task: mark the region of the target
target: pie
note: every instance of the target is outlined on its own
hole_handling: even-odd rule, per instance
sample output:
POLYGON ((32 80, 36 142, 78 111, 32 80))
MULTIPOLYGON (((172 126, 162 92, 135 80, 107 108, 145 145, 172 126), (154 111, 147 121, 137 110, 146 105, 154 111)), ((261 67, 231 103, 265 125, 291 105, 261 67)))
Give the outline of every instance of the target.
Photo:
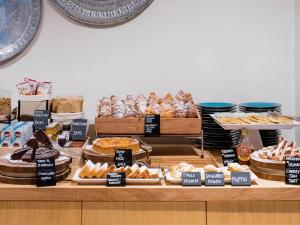
POLYGON ((132 151, 132 153, 138 152, 140 149, 140 145, 138 140, 132 138, 120 137, 114 137, 110 138, 99 138, 93 141, 93 150, 101 154, 115 154, 115 150, 118 149, 131 149, 132 151))

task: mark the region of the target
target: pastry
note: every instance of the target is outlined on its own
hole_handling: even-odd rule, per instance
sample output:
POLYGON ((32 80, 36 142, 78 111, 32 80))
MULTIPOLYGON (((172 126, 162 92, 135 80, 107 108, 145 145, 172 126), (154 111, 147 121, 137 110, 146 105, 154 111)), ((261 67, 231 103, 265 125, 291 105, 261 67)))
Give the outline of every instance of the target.
POLYGON ((212 165, 208 165, 203 168, 205 172, 219 172, 219 169, 216 167, 212 165))
POLYGON ((93 150, 101 154, 115 154, 115 150, 118 149, 131 149, 132 151, 132 153, 138 152, 140 150, 140 146, 139 141, 138 141, 135 139, 123 137, 115 137, 111 138, 99 138, 93 141, 93 150))
POLYGON ((32 150, 30 148, 26 147, 19 149, 15 151, 11 154, 11 159, 14 160, 21 160, 22 157, 27 151, 32 150))
POLYGON ((236 163, 230 163, 226 166, 228 166, 228 171, 233 172, 240 172, 242 168, 241 168, 240 164, 236 163))
POLYGON ((87 177, 89 173, 93 170, 94 166, 94 165, 89 159, 85 164, 81 170, 79 174, 80 177, 87 177))
POLYGON ((95 175, 96 178, 102 178, 106 177, 107 173, 108 164, 106 163, 105 163, 101 165, 97 171, 95 175))

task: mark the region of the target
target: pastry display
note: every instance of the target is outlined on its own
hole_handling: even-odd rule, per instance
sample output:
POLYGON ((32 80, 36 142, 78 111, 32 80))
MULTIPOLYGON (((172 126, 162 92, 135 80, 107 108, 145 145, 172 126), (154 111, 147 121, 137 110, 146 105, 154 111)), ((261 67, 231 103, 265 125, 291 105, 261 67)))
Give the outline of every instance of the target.
POLYGON ((276 115, 264 113, 217 113, 219 114, 215 114, 216 120, 222 124, 233 124, 244 125, 248 124, 255 125, 260 125, 287 124, 293 124, 294 122, 293 120, 285 116, 276 115))
POLYGON ((132 165, 131 167, 129 166, 117 168, 114 164, 109 166, 107 163, 100 164, 102 163, 93 164, 90 160, 88 160, 80 171, 79 176, 81 178, 89 178, 87 179, 96 178, 106 178, 107 174, 108 173, 119 172, 123 172, 126 174, 126 178, 133 179, 155 179, 159 178, 159 174, 158 170, 150 170, 148 167, 144 166, 140 166, 137 164, 132 165))
POLYGON ((52 112, 55 113, 78 113, 83 111, 83 97, 81 96, 72 96, 68 97, 57 97, 53 99, 52 100, 52 112))
POLYGON ((152 92, 149 94, 148 98, 141 94, 135 98, 131 95, 127 95, 124 100, 120 99, 115 96, 111 96, 110 98, 105 97, 100 100, 98 104, 97 115, 99 117, 125 118, 138 117, 143 117, 146 115, 150 115, 152 114, 161 116, 161 118, 197 118, 198 116, 192 97, 191 93, 184 93, 183 91, 179 91, 175 97, 168 93, 163 97, 161 98, 156 95, 156 93, 152 92))
POLYGON ((284 161, 287 156, 295 157, 300 158, 300 150, 297 146, 295 141, 290 142, 290 143, 285 139, 282 136, 281 138, 280 136, 278 145, 274 146, 266 147, 261 150, 258 151, 258 156, 260 159, 271 160, 280 161, 284 161))
POLYGON ((43 131, 39 130, 34 134, 35 137, 28 140, 25 147, 14 151, 11 155, 11 160, 20 160, 25 162, 32 163, 36 161, 36 160, 45 159, 56 159, 60 156, 60 152, 58 150, 54 149, 51 142, 47 136, 43 131))
POLYGON ((24 78, 24 80, 16 85, 19 94, 22 95, 47 95, 52 93, 52 83, 50 82, 37 81, 33 79, 28 78, 24 78))
POLYGON ((131 149, 132 151, 132 153, 138 152, 140 149, 140 144, 138 140, 132 138, 122 137, 113 137, 111 138, 99 138, 93 141, 93 144, 92 149, 96 152, 102 154, 115 154, 115 150, 118 149, 131 149))

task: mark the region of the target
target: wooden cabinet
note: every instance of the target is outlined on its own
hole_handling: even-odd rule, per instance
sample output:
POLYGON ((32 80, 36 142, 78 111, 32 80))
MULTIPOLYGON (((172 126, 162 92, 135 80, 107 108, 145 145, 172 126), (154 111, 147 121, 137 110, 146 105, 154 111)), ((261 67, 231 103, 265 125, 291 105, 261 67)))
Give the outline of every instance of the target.
POLYGON ((267 225, 265 224, 280 225, 284 224, 291 225, 300 225, 300 201, 218 201, 214 202, 207 202, 207 225, 218 225, 222 224, 231 225, 267 225))
POLYGON ((11 201, 1 202, 0 200, 0 224, 7 225, 68 225, 66 224, 75 225, 81 225, 81 203, 65 202, 39 202, 11 201))
POLYGON ((84 202, 82 210, 82 225, 150 225, 154 224, 165 225, 206 225, 206 207, 204 202, 137 202, 115 203, 105 202, 99 203, 95 202, 84 202))

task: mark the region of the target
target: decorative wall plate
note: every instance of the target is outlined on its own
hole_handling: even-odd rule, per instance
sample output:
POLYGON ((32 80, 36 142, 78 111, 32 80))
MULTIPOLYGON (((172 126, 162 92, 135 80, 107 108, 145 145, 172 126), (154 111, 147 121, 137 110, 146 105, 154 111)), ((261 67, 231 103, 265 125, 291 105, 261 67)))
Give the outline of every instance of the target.
POLYGON ((30 43, 34 37, 37 32, 40 22, 42 10, 42 0, 1 0, 0 3, 0 62, 3 62, 17 55, 23 51, 30 43))
POLYGON ((135 17, 145 10, 154 0, 52 0, 55 6, 64 13, 68 16, 75 20, 88 24, 100 26, 104 27, 107 26, 113 26, 121 24, 126 22, 135 17))

